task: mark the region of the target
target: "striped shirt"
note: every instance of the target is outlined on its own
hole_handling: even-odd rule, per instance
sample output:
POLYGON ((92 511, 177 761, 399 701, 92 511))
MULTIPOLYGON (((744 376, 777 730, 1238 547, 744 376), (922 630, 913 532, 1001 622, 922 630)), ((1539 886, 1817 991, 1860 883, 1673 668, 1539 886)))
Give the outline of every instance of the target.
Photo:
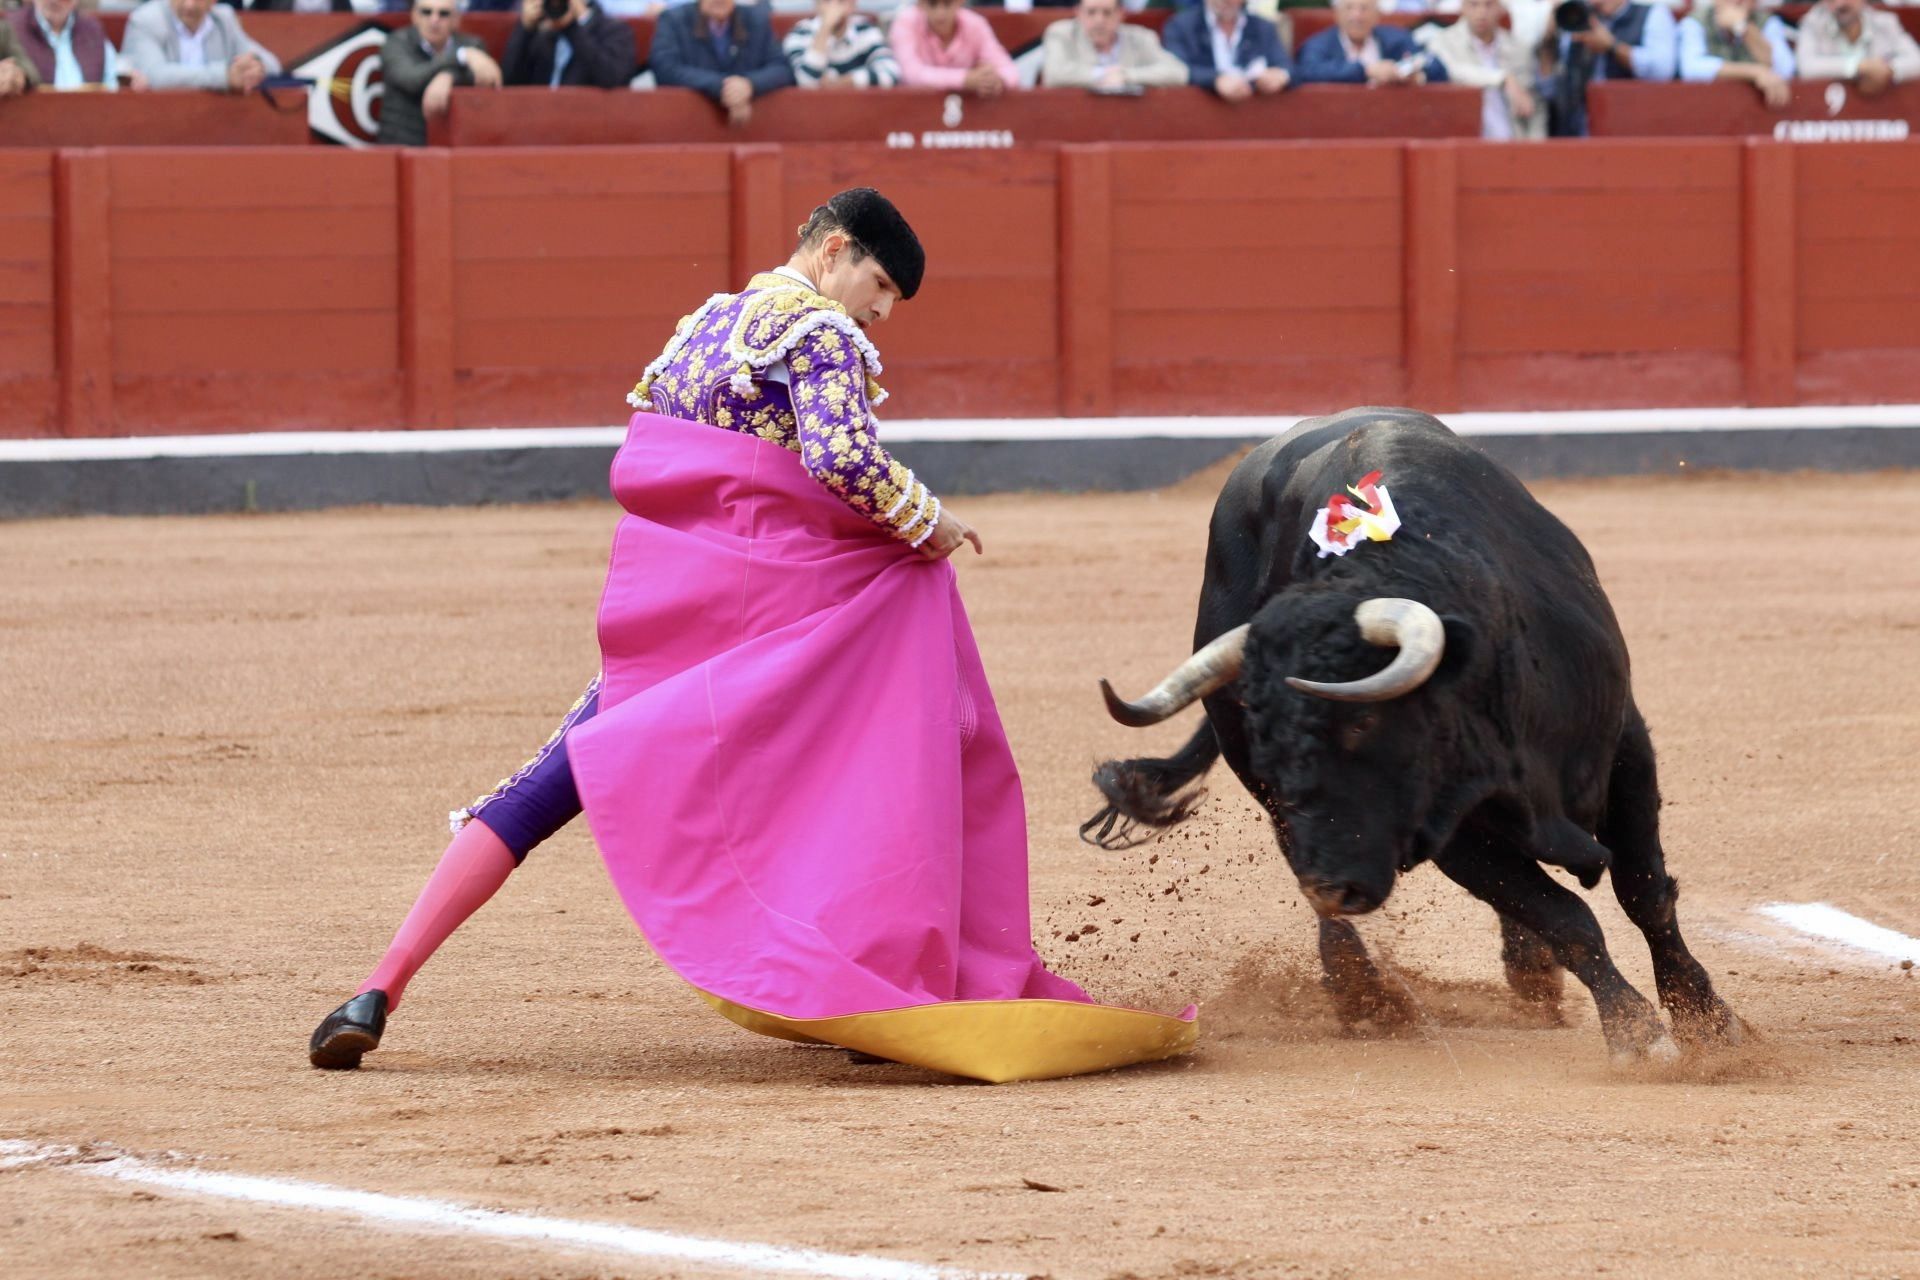
POLYGON ((864 16, 851 15, 841 35, 831 40, 824 56, 812 44, 820 22, 816 15, 801 20, 783 41, 783 51, 791 65, 800 88, 817 88, 829 71, 858 88, 893 87, 900 81, 898 64, 882 30, 864 16))

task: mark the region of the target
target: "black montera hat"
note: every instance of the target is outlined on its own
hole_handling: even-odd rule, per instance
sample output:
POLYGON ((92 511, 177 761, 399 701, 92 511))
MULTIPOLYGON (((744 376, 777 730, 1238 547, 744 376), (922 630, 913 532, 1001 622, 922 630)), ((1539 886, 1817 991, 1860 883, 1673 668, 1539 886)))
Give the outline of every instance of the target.
POLYGON ((894 205, 875 189, 862 187, 839 192, 828 201, 827 207, 836 221, 850 236, 875 257, 900 290, 903 300, 912 298, 919 288, 925 268, 925 253, 915 233, 894 205))

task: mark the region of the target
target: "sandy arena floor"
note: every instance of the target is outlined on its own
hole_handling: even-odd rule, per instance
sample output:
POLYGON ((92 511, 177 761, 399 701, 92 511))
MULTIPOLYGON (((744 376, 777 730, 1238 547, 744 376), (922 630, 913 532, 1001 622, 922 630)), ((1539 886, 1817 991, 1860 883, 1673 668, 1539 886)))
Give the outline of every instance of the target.
MULTIPOLYGON (((199 1158, 201 1166, 706 1235, 1077 1280, 1207 1276, 1920 1275, 1920 978, 1888 963, 1797 940, 1753 913, 1763 901, 1826 901, 1911 935, 1920 923, 1920 476, 1701 478, 1542 485, 1542 498, 1589 541, 1625 626, 1665 774, 1667 845, 1694 945, 1765 1045, 1657 1076, 1609 1070, 1589 998, 1570 987, 1567 1028, 1531 1028, 1506 1006, 1492 914, 1422 868, 1361 928, 1418 992, 1431 1024, 1405 1040, 1341 1039, 1315 983, 1310 917, 1253 808, 1223 769, 1199 818, 1161 844, 1113 856, 1077 843, 1094 761, 1184 740, 1191 719, 1135 734, 1104 718, 1093 678, 1140 690, 1184 654, 1216 472, 1159 495, 964 500, 990 554, 963 566, 964 586, 1030 792, 1036 924, 1044 953, 1104 997, 1170 1008, 1200 998, 1205 1037, 1192 1058, 1100 1077, 993 1088, 753 1037, 710 1014, 648 954, 613 897, 584 830, 562 833, 425 970, 365 1070, 323 1075, 305 1065, 307 1033, 369 970, 444 840, 444 817, 536 747, 588 676, 611 508, 350 511, 320 515, 0 524, 0 1137, 199 1158)), ((540 1246, 381 1231, 323 1216, 142 1190, 43 1164, 0 1173, 0 1270, 10 1276, 544 1276, 710 1274, 540 1246)), ((1651 994, 1646 952, 1603 888, 1593 899, 1628 977, 1651 994)))

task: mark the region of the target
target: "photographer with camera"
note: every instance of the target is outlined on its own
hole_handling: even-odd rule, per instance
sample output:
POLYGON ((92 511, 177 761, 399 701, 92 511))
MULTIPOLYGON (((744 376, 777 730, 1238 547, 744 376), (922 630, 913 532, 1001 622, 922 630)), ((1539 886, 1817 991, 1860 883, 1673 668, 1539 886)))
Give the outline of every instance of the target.
POLYGON ((1586 88, 1594 80, 1633 79, 1655 81, 1674 79, 1676 66, 1677 26, 1668 8, 1627 0, 1563 0, 1554 8, 1554 24, 1540 48, 1542 82, 1549 109, 1549 132, 1553 137, 1587 135, 1586 88))
POLYGON ((1768 107, 1778 110, 1788 105, 1795 62, 1786 24, 1776 15, 1768 17, 1764 24, 1756 20, 1757 0, 1716 0, 1698 5, 1679 28, 1679 73, 1683 81, 1741 80, 1752 84, 1768 107))
POLYGON ((594 0, 521 0, 519 19, 508 42, 502 65, 506 85, 586 86, 611 89, 625 87, 635 74, 635 37, 629 24, 606 15, 594 0))

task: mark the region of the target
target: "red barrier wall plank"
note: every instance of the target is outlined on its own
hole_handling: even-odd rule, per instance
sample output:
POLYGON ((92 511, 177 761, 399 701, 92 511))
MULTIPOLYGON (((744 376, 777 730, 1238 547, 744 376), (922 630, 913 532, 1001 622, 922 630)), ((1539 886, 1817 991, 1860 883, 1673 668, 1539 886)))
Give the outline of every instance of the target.
POLYGON ((1066 415, 1107 416, 1113 412, 1113 267, 1120 234, 1111 195, 1111 147, 1099 145, 1084 147, 1062 147, 1059 160, 1060 219, 1058 240, 1061 341, 1061 412, 1066 415))
POLYGON ((1398 250, 1404 230, 1391 199, 1392 187, 1386 184, 1366 198, 1325 194, 1329 187, 1303 188, 1277 204, 1271 199, 1241 199, 1236 191, 1206 202, 1205 218, 1192 218, 1191 200, 1179 198, 1146 198, 1117 206, 1113 211, 1114 248, 1122 254, 1163 252, 1167 248, 1169 227, 1180 226, 1180 248, 1194 252, 1265 250, 1280 245, 1296 258, 1305 258, 1301 247, 1311 245, 1345 258, 1376 250, 1398 250))
POLYGON ((1542 146, 1496 146, 1461 148, 1459 181, 1463 191, 1562 191, 1579 190, 1680 192, 1702 190, 1718 191, 1736 186, 1740 182, 1739 149, 1725 142, 1696 140, 1656 141, 1591 141, 1580 143, 1553 143, 1542 146))
POLYGON ((1405 153, 1406 198, 1404 202, 1405 269, 1405 335, 1408 399, 1434 412, 1449 411, 1458 404, 1458 340, 1460 259, 1458 159, 1461 145, 1452 143, 1410 144, 1405 153))
POLYGON ((1794 169, 1797 149, 1785 144, 1754 140, 1743 146, 1742 309, 1746 399, 1755 405, 1792 404, 1795 397, 1796 341, 1794 169))
POLYGON ((1114 407, 1121 413, 1319 410, 1335 400, 1399 399, 1404 391, 1402 146, 1386 144, 1321 144, 1262 150, 1235 144, 1209 144, 1171 152, 1130 146, 1113 148, 1114 223, 1128 232, 1114 243, 1114 407), (1221 247, 1192 250, 1183 233, 1187 227, 1220 228, 1221 247), (1248 202, 1269 208, 1266 241, 1244 244, 1262 221, 1248 202), (1360 232, 1351 244, 1342 233, 1348 222, 1360 232), (1300 224, 1293 221, 1293 201, 1302 195, 1300 224), (1162 229, 1157 247, 1150 240, 1154 222, 1162 229))
POLYGON ((0 151, 0 436, 45 436, 56 433, 58 396, 55 322, 54 156, 45 150, 0 151))
POLYGON ((110 435, 115 427, 112 340, 110 212, 111 202, 110 160, 105 151, 77 151, 58 154, 54 167, 56 220, 57 356, 60 368, 60 417, 63 434, 73 436, 110 435))
POLYGON ((451 153, 451 310, 454 419, 462 426, 611 424, 625 419, 625 396, 683 316, 712 293, 730 288, 731 155, 721 148, 680 152, 520 151, 451 153))
POLYGON ((919 298, 903 304, 873 335, 887 369, 881 380, 894 397, 885 413, 912 417, 1054 415, 1059 408, 1059 376, 1057 159, 1048 151, 956 152, 937 156, 880 148, 788 147, 784 154, 785 226, 793 228, 823 199, 850 185, 869 184, 886 191, 911 221, 927 253, 926 283, 919 298))

